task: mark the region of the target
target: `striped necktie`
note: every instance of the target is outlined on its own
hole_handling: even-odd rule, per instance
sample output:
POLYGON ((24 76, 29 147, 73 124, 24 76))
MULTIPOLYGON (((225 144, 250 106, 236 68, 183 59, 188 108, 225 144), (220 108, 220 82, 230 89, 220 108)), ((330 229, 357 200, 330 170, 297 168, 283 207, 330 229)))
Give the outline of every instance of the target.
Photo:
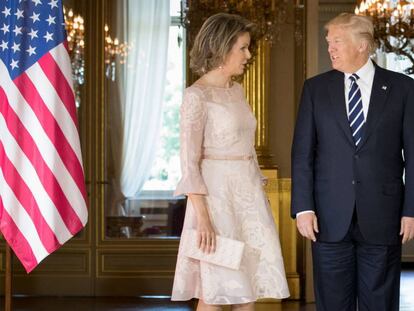
POLYGON ((361 91, 357 83, 359 76, 354 73, 349 78, 351 82, 350 90, 348 96, 348 104, 349 110, 348 117, 352 133, 353 138, 356 146, 360 143, 362 137, 363 129, 365 121, 363 110, 361 91))

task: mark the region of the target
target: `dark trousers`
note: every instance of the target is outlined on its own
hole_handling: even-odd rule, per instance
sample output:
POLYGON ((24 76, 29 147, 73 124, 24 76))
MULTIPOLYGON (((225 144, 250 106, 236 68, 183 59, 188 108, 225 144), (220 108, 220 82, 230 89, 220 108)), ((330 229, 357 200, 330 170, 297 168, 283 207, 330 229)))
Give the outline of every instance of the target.
POLYGON ((401 268, 401 245, 374 245, 367 242, 360 232, 355 216, 348 233, 342 241, 333 243, 319 242, 312 243, 312 247, 316 306, 318 311, 399 311, 400 276, 401 268))

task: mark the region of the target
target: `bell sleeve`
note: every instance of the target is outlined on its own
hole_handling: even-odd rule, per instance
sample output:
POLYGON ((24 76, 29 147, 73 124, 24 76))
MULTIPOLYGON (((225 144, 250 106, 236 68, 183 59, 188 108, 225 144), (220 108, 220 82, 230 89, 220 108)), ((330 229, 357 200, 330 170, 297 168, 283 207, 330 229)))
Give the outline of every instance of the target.
POLYGON ((190 193, 207 195, 208 191, 200 171, 200 163, 202 154, 205 123, 206 125, 207 114, 204 103, 201 99, 199 94, 195 90, 187 89, 184 93, 183 102, 180 109, 180 157, 182 177, 178 184, 174 194, 176 196, 190 193))

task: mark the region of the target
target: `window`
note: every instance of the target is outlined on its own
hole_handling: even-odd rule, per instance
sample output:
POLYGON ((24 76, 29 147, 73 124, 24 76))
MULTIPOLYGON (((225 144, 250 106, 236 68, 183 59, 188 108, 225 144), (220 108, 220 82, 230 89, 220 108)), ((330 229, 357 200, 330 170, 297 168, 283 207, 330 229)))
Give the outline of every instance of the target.
MULTIPOLYGON (((394 53, 387 53, 381 50, 382 49, 377 49, 374 59, 378 64, 378 65, 387 69, 390 70, 402 73, 405 73, 405 70, 413 65, 409 58, 408 58, 403 55, 398 55, 394 53)), ((410 77, 414 78, 414 74, 411 74, 410 77)))
POLYGON ((184 218, 186 201, 185 197, 177 198, 173 197, 173 192, 181 176, 179 153, 179 113, 185 82, 185 31, 180 24, 180 0, 170 0, 170 11, 171 21, 169 32, 168 54, 166 80, 162 110, 162 125, 158 142, 156 158, 152 166, 150 176, 145 183, 140 194, 133 198, 119 200, 115 187, 111 188, 113 192, 108 194, 108 209, 106 219, 106 236, 112 238, 176 238, 180 235, 184 218))
MULTIPOLYGON (((184 84, 185 60, 185 44, 183 40, 185 33, 179 22, 179 16, 172 16, 172 21, 169 34, 168 61, 167 77, 165 91, 161 130, 159 144, 157 150, 157 155, 151 170, 151 175, 143 187, 144 192, 143 195, 149 195, 152 191, 153 195, 167 193, 171 195, 181 175, 180 169, 179 150, 179 110, 182 100, 182 95, 184 84)), ((173 0, 171 6, 173 12, 173 3, 180 5, 178 0, 173 0)))

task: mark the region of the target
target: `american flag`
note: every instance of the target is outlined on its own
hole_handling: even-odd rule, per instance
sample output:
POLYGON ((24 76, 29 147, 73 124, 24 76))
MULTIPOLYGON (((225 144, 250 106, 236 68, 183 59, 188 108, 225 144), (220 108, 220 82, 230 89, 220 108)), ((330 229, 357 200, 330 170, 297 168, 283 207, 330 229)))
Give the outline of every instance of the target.
POLYGON ((58 248, 77 233, 86 225, 88 215, 83 171, 70 63, 64 26, 63 8, 60 0, 0 0, 0 193, 0 229, 4 237, 28 272, 32 271, 43 259, 58 248))

